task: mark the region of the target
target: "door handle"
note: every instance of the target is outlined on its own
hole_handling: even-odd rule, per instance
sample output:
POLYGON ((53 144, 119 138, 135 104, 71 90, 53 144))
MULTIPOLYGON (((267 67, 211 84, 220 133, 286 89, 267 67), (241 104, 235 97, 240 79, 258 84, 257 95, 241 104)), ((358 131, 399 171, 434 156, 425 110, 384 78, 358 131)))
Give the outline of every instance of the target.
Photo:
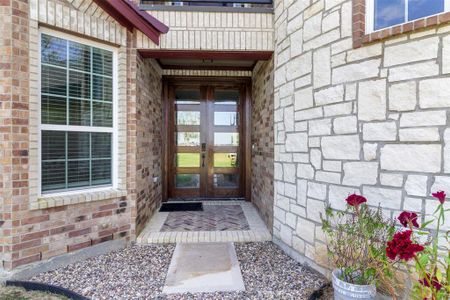
POLYGON ((205 153, 202 153, 202 167, 205 167, 205 153))

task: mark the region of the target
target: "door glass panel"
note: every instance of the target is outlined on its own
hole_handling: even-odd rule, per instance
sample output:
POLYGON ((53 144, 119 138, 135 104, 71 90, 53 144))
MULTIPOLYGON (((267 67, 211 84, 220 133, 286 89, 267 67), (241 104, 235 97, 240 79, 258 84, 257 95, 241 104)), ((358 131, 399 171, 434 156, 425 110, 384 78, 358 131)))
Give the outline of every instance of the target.
POLYGON ((200 146, 200 133, 198 132, 177 132, 177 141, 176 141, 178 146, 200 146))
POLYGON ((237 153, 214 153, 214 167, 221 168, 236 167, 239 165, 237 153))
POLYGON ((175 93, 175 104, 200 104, 200 91, 198 90, 177 90, 175 93))
POLYGON ((220 188, 237 188, 239 184, 239 175, 237 174, 214 174, 214 186, 220 188))
POLYGON ((214 93, 215 104, 228 105, 235 105, 238 103, 239 99, 239 91, 235 90, 215 90, 214 93))
POLYGON ((200 112, 198 111, 177 111, 177 125, 200 125, 200 112))
POLYGON ((176 187, 179 188, 199 188, 200 184, 200 175, 198 174, 177 174, 175 177, 176 187))
POLYGON ((177 153, 177 167, 181 168, 188 167, 200 167, 200 154, 198 153, 177 153))
POLYGON ((237 112, 214 112, 214 125, 223 126, 236 126, 237 124, 237 112))
POLYGON ((238 146, 239 144, 239 133, 231 133, 225 132, 227 133, 219 132, 215 132, 214 135, 214 145, 217 146, 238 146))

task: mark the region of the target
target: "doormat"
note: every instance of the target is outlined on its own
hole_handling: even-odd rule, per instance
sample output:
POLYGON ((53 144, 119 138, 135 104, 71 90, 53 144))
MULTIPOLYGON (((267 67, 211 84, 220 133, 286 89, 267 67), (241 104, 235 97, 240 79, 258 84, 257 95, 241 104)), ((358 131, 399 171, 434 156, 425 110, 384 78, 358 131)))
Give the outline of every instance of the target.
POLYGON ((160 209, 160 212, 165 212, 184 211, 203 211, 203 204, 200 202, 186 202, 184 203, 163 203, 160 209))

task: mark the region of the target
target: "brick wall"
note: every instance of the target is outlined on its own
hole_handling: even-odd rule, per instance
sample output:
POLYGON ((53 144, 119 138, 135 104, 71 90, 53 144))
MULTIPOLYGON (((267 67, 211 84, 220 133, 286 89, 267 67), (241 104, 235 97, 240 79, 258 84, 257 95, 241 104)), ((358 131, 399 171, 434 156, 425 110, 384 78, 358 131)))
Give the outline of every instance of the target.
POLYGON ((155 61, 150 59, 143 60, 138 54, 137 58, 136 87, 137 100, 136 107, 137 130, 136 143, 137 147, 136 152, 136 210, 137 214, 136 219, 136 234, 138 235, 154 212, 158 209, 162 199, 162 187, 161 183, 162 177, 162 132, 163 128, 162 111, 162 83, 161 70, 155 61))
MULTIPOLYGON (((386 216, 395 217, 402 209, 431 214, 437 203, 429 194, 442 188, 450 192, 450 78, 450 25, 444 24, 388 38, 354 50, 352 34, 352 0, 276 1, 275 24, 276 29, 275 78, 275 175, 274 236, 278 243, 301 259, 323 272, 327 273, 326 242, 321 229, 320 215, 328 204, 337 209, 343 209, 346 196, 354 191, 368 197, 369 205, 376 206, 380 203, 386 216)), ((448 219, 444 231, 450 228, 448 219)))
POLYGON ((252 201, 255 205, 269 228, 272 229, 273 223, 273 199, 274 195, 273 188, 273 166, 274 144, 273 111, 274 107, 273 82, 273 59, 266 62, 261 62, 255 67, 252 84, 252 130, 251 134, 252 138, 252 177, 251 181, 252 191, 252 201))

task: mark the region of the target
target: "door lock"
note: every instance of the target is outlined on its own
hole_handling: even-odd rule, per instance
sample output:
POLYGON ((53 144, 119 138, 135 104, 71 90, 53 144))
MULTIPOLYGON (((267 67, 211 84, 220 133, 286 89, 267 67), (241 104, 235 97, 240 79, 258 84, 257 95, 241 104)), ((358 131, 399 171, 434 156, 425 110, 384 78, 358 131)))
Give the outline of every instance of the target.
POLYGON ((201 151, 204 152, 206 151, 206 143, 202 143, 201 146, 201 151))

